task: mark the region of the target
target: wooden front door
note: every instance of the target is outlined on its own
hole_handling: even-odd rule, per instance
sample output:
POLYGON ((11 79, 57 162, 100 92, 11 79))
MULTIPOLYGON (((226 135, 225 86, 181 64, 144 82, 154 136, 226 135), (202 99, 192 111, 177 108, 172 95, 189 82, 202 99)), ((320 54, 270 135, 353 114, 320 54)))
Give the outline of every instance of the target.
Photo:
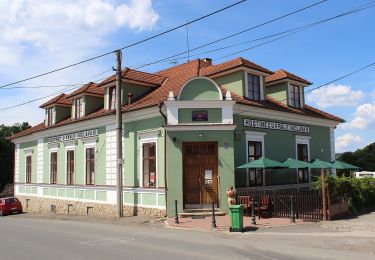
POLYGON ((184 204, 185 208, 191 208, 198 207, 202 208, 211 206, 211 202, 215 202, 218 207, 218 150, 217 143, 213 142, 196 142, 194 143, 183 143, 183 183, 184 204))

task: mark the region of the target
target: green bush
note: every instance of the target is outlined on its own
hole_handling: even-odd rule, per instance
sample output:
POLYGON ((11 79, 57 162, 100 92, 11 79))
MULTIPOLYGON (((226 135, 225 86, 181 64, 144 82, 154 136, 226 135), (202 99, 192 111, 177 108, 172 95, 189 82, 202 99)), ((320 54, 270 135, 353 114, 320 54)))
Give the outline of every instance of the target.
MULTIPOLYGON (((349 196, 349 205, 352 210, 356 212, 360 212, 375 208, 375 179, 368 177, 362 178, 342 177, 326 176, 326 186, 329 191, 331 196, 349 196)), ((321 189, 321 178, 319 177, 315 184, 315 189, 321 189)))

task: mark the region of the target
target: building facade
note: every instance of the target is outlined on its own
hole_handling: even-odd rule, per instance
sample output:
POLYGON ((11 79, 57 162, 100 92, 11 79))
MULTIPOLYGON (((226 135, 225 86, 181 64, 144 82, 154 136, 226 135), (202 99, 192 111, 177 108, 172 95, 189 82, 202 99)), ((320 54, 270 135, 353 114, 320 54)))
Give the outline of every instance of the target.
MULTIPOLYGON (((226 191, 229 186, 240 187, 252 186, 264 188, 309 187, 314 175, 308 169, 278 170, 236 169, 240 164, 263 157, 281 161, 289 157, 307 161, 318 158, 327 161, 334 161, 334 128, 344 120, 305 104, 304 89, 310 82, 284 70, 274 72, 242 58, 237 58, 214 66, 210 59, 199 59, 154 73, 147 73, 126 68, 122 73, 123 132, 122 136, 124 160, 123 175, 123 191, 125 215, 174 215, 174 201, 178 200, 178 210, 209 207, 211 202, 227 213, 226 191)), ((15 144, 15 194, 22 200, 25 209, 31 211, 116 216, 116 185, 115 80, 113 75, 99 84, 89 83, 72 93, 60 95, 40 106, 47 111, 44 122, 13 136, 12 140, 15 144)))

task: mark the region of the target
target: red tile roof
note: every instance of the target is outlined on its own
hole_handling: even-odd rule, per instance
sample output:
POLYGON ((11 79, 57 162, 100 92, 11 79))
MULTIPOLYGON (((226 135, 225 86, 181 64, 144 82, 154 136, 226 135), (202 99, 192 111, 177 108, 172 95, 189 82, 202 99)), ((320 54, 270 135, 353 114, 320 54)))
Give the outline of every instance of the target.
MULTIPOLYGON (((125 68, 122 72, 122 78, 126 80, 130 80, 146 84, 157 86, 161 85, 164 80, 166 78, 160 75, 143 72, 128 68, 125 68)), ((111 82, 114 82, 116 79, 116 75, 111 76, 100 83, 99 82, 98 86, 101 86, 111 82)))
MULTIPOLYGON (((188 80, 198 76, 208 76, 227 71, 238 67, 243 66, 266 73, 271 74, 272 72, 260 66, 241 58, 236 59, 216 65, 212 65, 206 61, 198 59, 182 64, 151 74, 129 69, 123 70, 123 78, 150 84, 156 86, 132 102, 123 106, 123 111, 128 112, 158 105, 163 102, 168 98, 169 91, 173 91, 174 95, 178 95, 182 87, 188 80)), ((341 122, 345 121, 340 118, 306 105, 301 109, 292 108, 270 97, 265 100, 260 102, 256 102, 232 92, 232 97, 237 103, 249 106, 258 107, 320 118, 341 122)), ((49 101, 40 107, 44 107, 53 104, 71 104, 71 100, 67 99, 78 93, 84 93, 87 91, 102 89, 99 86, 115 80, 115 76, 111 76, 101 83, 96 85, 90 82, 78 90, 69 95, 62 94, 49 101)), ((68 118, 51 127, 57 127, 71 123, 82 121, 108 115, 114 114, 114 110, 109 111, 101 109, 82 118, 73 120, 68 118)), ((10 137, 13 139, 46 129, 43 123, 10 137)), ((286 74, 288 78, 297 79, 300 83, 302 79, 305 84, 311 83, 286 71, 280 70, 267 78, 276 74, 281 75, 281 72, 286 74)), ((221 85, 222 93, 226 92, 225 87, 221 85)))
POLYGON ((201 75, 204 76, 209 76, 229 70, 234 69, 240 67, 245 67, 269 74, 272 74, 273 72, 261 66, 247 60, 240 57, 239 57, 232 60, 226 62, 211 66, 209 66, 201 70, 201 75))
POLYGON ((91 82, 89 82, 73 92, 71 94, 67 95, 67 98, 70 99, 76 96, 84 93, 85 95, 104 96, 104 92, 103 88, 98 87, 95 83, 91 82))
POLYGON ((286 79, 290 79, 307 85, 311 85, 312 83, 298 76, 282 69, 280 69, 276 71, 271 75, 266 77, 266 83, 269 83, 274 82, 280 80, 286 79))
POLYGON ((51 105, 57 105, 70 106, 72 105, 72 101, 66 97, 68 96, 67 95, 63 93, 48 101, 40 106, 40 108, 44 108, 51 105))

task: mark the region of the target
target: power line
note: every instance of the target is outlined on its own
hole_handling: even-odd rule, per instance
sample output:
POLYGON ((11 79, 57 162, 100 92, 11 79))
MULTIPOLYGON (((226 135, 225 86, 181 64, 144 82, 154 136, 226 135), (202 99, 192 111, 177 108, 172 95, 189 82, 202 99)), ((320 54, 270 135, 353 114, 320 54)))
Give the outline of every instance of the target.
MULTIPOLYGON (((118 50, 123 50, 153 39, 191 24, 199 21, 221 12, 247 1, 248 0, 242 0, 215 11, 195 19, 187 22, 183 24, 162 32, 144 39, 130 44, 120 48, 118 50)), ((63 70, 97 59, 114 53, 116 50, 112 50, 112 51, 101 54, 75 63, 62 67, 49 71, 33 76, 20 80, 0 86, 0 88, 2 88, 20 83, 40 77, 57 72, 63 70)))
MULTIPOLYGON (((189 56, 192 57, 197 57, 203 54, 206 54, 214 52, 247 44, 252 42, 256 42, 262 40, 274 37, 279 35, 288 34, 262 43, 228 55, 218 58, 219 59, 239 53, 248 50, 256 48, 261 46, 281 39, 292 35, 299 32, 309 29, 313 27, 329 21, 343 17, 358 12, 363 11, 370 8, 375 7, 375 1, 370 1, 372 2, 367 3, 356 8, 334 16, 312 23, 302 26, 276 33, 251 40, 235 44, 233 44, 202 52, 195 54, 189 56)), ((175 60, 186 59, 186 56, 183 57, 176 58, 172 60, 175 60)), ((166 60, 166 62, 172 61, 170 60, 166 60)))
MULTIPOLYGON (((95 78, 104 74, 110 71, 113 71, 112 67, 111 69, 109 69, 100 73, 90 77, 85 80, 81 81, 81 83, 74 83, 54 85, 40 85, 27 87, 17 86, 10 87, 0 88, 0 90, 17 89, 30 89, 47 88, 66 87, 81 86, 87 82, 89 80, 95 78)), ((105 79, 106 78, 102 78, 95 81, 100 81, 105 79)))
MULTIPOLYGON (((37 98, 17 104, 18 105, 9 106, 4 108, 0 108, 0 112, 3 111, 18 107, 35 102, 40 100, 54 96, 60 94, 64 93, 66 91, 70 91, 78 89, 81 87, 83 83, 79 84, 71 84, 75 86, 74 87, 68 86, 68 87, 63 89, 56 92, 54 92, 45 96, 37 98)), ((107 77, 99 79, 98 78, 97 82, 101 82, 103 80, 107 78, 107 77)), ((107 70, 106 72, 108 72, 107 70)), ((103 74, 102 72, 101 74, 103 74)), ((100 75, 99 73, 98 75, 100 75)))
MULTIPOLYGON (((367 3, 356 8, 343 13, 332 17, 315 22, 304 26, 296 28, 290 31, 294 31, 288 34, 277 38, 258 45, 240 50, 226 55, 218 58, 219 60, 231 56, 241 53, 271 42, 290 36, 297 33, 308 29, 323 23, 348 15, 365 10, 371 8, 375 6, 375 1, 371 1, 367 3)), ((284 33, 287 32, 286 30, 284 33)))
MULTIPOLYGON (((225 40, 239 35, 244 33, 258 28, 274 22, 308 9, 328 1, 329 0, 323 0, 325 1, 320 1, 310 5, 304 7, 281 16, 272 19, 254 26, 252 26, 248 28, 243 30, 226 36, 218 39, 199 46, 189 50, 189 52, 197 50, 211 45, 225 40)), ((187 51, 184 51, 177 54, 158 60, 148 63, 141 65, 136 66, 135 69, 143 68, 144 67, 162 62, 187 53, 187 51)))

